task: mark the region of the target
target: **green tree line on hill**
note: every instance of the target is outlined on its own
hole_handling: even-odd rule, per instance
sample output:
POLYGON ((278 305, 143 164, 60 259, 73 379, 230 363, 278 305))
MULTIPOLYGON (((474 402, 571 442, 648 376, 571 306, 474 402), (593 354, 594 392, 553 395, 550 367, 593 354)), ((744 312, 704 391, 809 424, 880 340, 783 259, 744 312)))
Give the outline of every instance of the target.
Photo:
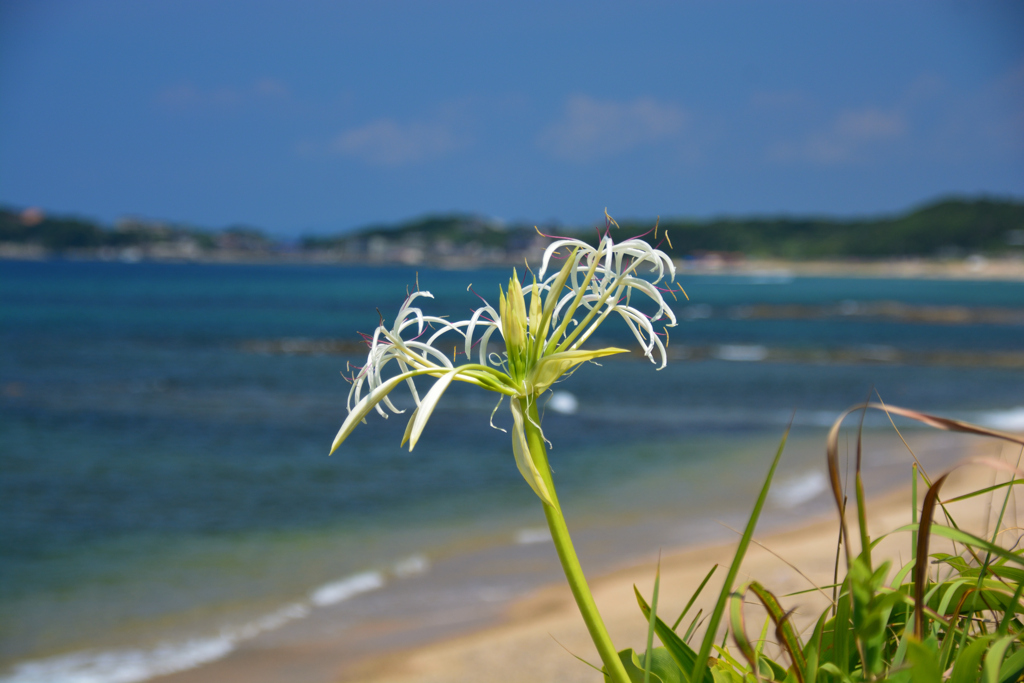
MULTIPOLYGON (((930 204, 898 216, 856 220, 840 220, 825 218, 784 218, 720 219, 705 221, 661 221, 659 235, 668 232, 671 246, 666 242, 660 247, 678 257, 703 251, 738 252, 746 255, 795 259, 842 257, 874 258, 912 256, 955 256, 967 253, 999 254, 1024 247, 1024 203, 989 199, 968 200, 950 199, 930 204)), ((629 234, 639 232, 645 226, 625 221, 622 228, 629 234)))
MULTIPOLYGON (((839 219, 823 217, 727 218, 704 220, 668 219, 660 222, 658 236, 662 249, 679 258, 709 252, 741 253, 750 256, 796 259, 828 258, 939 257, 977 253, 993 255, 1024 252, 1024 201, 982 198, 978 199, 944 199, 898 215, 866 219, 839 219)), ((83 218, 51 216, 37 212, 0 208, 0 242, 38 245, 51 252, 84 251, 106 247, 120 248, 189 239, 204 251, 244 244, 250 249, 272 249, 275 241, 253 228, 231 228, 219 231, 128 221, 113 229, 83 218)), ((305 237, 298 243, 301 251, 325 251, 374 242, 392 244, 436 244, 443 241, 456 247, 470 243, 513 251, 537 236, 532 225, 505 226, 479 217, 456 214, 421 218, 394 225, 376 225, 338 235, 305 237)), ((652 229, 652 222, 624 220, 620 235, 642 234, 652 229)), ((597 239, 597 229, 546 228, 556 233, 597 239)))

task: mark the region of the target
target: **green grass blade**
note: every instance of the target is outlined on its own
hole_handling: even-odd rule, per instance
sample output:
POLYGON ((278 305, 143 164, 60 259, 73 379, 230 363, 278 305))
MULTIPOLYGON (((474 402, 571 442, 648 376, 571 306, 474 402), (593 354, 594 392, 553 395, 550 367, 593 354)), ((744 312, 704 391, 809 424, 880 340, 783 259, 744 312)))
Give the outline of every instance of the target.
POLYGON ((771 617, 766 617, 755 648, 758 655, 762 654, 764 647, 767 642, 768 627, 771 621, 771 617))
POLYGON ((700 619, 703 612, 702 608, 698 610, 698 611, 687 630, 682 639, 688 643, 693 633, 703 620, 700 619))
POLYGON ((978 679, 978 672, 985 652, 991 641, 991 637, 981 637, 972 642, 958 654, 954 663, 953 671, 948 683, 977 683, 978 679))
MULTIPOLYGON (((991 543, 995 545, 1009 501, 1013 493, 1012 488, 1007 488, 1000 512, 995 523, 991 543)), ((980 592, 984 581, 986 572, 992 560, 992 554, 989 550, 986 555, 977 577, 976 590, 980 592)), ((960 646, 962 648, 966 645, 967 629, 965 628, 961 637, 960 646)), ((1020 459, 1018 456, 1017 466, 1019 467, 1020 459)), ((991 675, 995 678, 995 672, 991 675)))
POLYGON ((1012 643, 1016 641, 1016 637, 1008 636, 1007 637, 999 638, 994 641, 985 656, 982 671, 982 676, 985 683, 999 683, 999 676, 1006 652, 1012 643))
POLYGON ((651 667, 653 660, 653 643, 655 628, 660 581, 660 553, 659 553, 650 611, 648 619, 648 626, 647 645, 644 660, 644 683, 649 683, 650 679, 651 667))
POLYGON ((889 585, 894 589, 898 588, 909 573, 913 570, 916 560, 910 562, 898 571, 889 585))
POLYGON ((766 499, 775 472, 782 455, 789 433, 789 427, 787 427, 741 539, 729 569, 714 610, 711 615, 704 638, 690 677, 694 681, 701 680, 701 671, 708 671, 707 664, 728 599, 743 559, 748 548, 766 499))
POLYGON ((931 528, 931 533, 968 545, 980 548, 1016 564, 1024 566, 1024 558, 1010 551, 964 531, 949 527, 940 526, 931 528))
POLYGON ((852 651, 851 644, 853 638, 850 621, 851 605, 851 598, 849 594, 849 578, 844 583, 837 601, 836 615, 833 624, 833 636, 832 661, 839 669, 844 677, 848 677, 850 672, 850 655, 852 651))
POLYGON ((757 671, 758 653, 746 634, 745 617, 743 610, 743 605, 748 586, 744 586, 732 594, 729 599, 730 617, 730 623, 734 641, 741 653, 748 661, 752 671, 757 671))
POLYGON ((757 582, 751 582, 750 588, 764 606, 776 627, 776 633, 779 643, 789 655, 793 665, 793 671, 798 683, 804 683, 807 664, 803 654, 803 647, 798 635, 789 620, 789 616, 783 609, 774 595, 757 582))
POLYGON ((1024 583, 1018 582, 1018 584, 1013 597, 1009 604, 1005 609, 1003 618, 997 630, 997 635, 1002 636, 1008 632, 1010 622, 1015 618, 1022 593, 1024 593, 1024 583))
POLYGON ((664 622, 652 614, 652 610, 634 585, 635 595, 644 617, 650 619, 654 616, 655 632, 671 658, 675 661, 683 674, 684 680, 691 681, 695 680, 704 683, 714 683, 710 669, 705 665, 700 678, 694 679, 686 677, 686 672, 696 669, 695 665, 698 661, 697 656, 693 649, 687 644, 664 622))
POLYGON ((1024 479, 1013 479, 1013 480, 990 486, 966 493, 956 497, 942 501, 944 505, 972 498, 1006 487, 1024 484, 1024 479))
POLYGON ((604 674, 603 670, 592 663, 569 650, 566 646, 556 639, 553 635, 549 634, 556 643, 569 654, 582 663, 588 666, 598 672, 604 674))
POLYGON ((1004 661, 1001 667, 999 675, 999 683, 1008 683, 1011 681, 1017 681, 1024 672, 1024 649, 1017 651, 1004 661))
POLYGON ((914 683, 942 683, 942 673, 937 662, 936 653, 915 637, 911 636, 907 650, 907 661, 910 665, 911 679, 914 683))
POLYGON ((673 625, 671 630, 676 630, 683 619, 698 597, 712 576, 719 566, 717 562, 704 578, 694 593, 673 625))

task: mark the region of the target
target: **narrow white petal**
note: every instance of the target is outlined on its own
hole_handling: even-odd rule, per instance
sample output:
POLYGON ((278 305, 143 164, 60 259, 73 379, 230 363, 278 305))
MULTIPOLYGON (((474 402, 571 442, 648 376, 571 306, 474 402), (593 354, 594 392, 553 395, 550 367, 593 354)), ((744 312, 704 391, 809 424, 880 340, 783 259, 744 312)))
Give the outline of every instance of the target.
POLYGON ((425 374, 433 371, 427 370, 418 370, 396 375, 376 388, 369 394, 361 399, 349 413, 334 440, 330 451, 332 454, 354 429, 359 422, 393 389, 399 384, 409 378, 418 375, 425 374))
POLYGON ((539 280, 544 280, 547 269, 551 258, 554 253, 563 246, 567 246, 579 249, 581 253, 588 252, 593 252, 593 247, 586 243, 576 239, 561 239, 553 242, 546 247, 542 260, 542 264, 538 274, 539 280))
POLYGON ((410 417, 407 423, 400 446, 400 448, 404 446, 408 441, 410 437, 414 423, 415 417, 418 412, 419 408, 417 408, 410 417))
POLYGON ((420 437, 425 426, 442 395, 461 370, 457 369, 448 372, 437 380, 425 396, 412 419, 412 424, 409 436, 410 452, 414 448, 420 437))

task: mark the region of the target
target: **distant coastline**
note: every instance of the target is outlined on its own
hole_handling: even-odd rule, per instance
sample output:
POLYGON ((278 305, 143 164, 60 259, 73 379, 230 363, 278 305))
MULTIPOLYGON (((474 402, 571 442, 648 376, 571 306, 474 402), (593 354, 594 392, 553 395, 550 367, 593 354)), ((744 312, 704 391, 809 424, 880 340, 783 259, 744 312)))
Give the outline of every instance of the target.
MULTIPOLYGON (((1024 280, 1024 200, 984 198, 945 198, 894 216, 843 220, 819 217, 723 218, 704 220, 621 221, 622 236, 642 235, 674 258, 681 272, 694 275, 721 274, 772 277, 811 276, 1024 280)), ((103 261, 317 265, 424 266, 448 269, 462 269, 537 263, 557 235, 593 241, 605 225, 586 227, 511 225, 473 215, 459 214, 430 216, 392 225, 375 225, 340 234, 283 240, 246 225, 214 230, 129 217, 110 227, 79 217, 53 216, 37 208, 14 209, 0 207, 0 260, 70 259, 103 261)))
MULTIPOLYGON (((927 258, 921 257, 874 259, 794 260, 755 258, 733 255, 727 261, 715 253, 698 257, 675 260, 679 274, 691 276, 731 276, 779 280, 795 277, 829 277, 854 278, 1024 281, 1024 256, 1006 255, 992 258, 976 255, 960 258, 927 258)), ((257 252, 223 249, 206 252, 184 253, 171 249, 134 250, 88 249, 53 252, 36 245, 0 243, 0 261, 32 261, 55 260, 137 263, 159 263, 249 265, 408 267, 419 266, 449 270, 459 270, 523 265, 524 260, 534 265, 540 261, 543 249, 514 255, 498 254, 483 258, 448 258, 437 261, 409 258, 403 260, 371 259, 299 251, 257 252)))

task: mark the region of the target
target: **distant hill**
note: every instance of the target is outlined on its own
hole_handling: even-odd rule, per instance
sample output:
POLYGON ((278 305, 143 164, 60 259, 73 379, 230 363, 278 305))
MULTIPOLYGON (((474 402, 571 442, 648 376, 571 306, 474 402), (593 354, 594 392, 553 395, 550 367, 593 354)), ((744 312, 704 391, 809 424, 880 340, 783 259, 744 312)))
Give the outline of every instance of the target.
POLYGON ((305 237, 300 244, 304 250, 336 255, 339 259, 372 262, 395 262, 411 264, 426 262, 459 267, 513 262, 521 263, 524 258, 538 258, 549 241, 540 235, 532 225, 507 226, 492 220, 466 214, 453 214, 438 216, 429 216, 395 225, 374 225, 345 234, 327 237, 305 237))
MULTIPOLYGON (((784 217, 780 218, 731 218, 702 221, 669 220, 661 222, 661 230, 668 230, 672 246, 663 243, 662 248, 678 257, 700 252, 737 252, 745 255, 797 259, 848 257, 871 258, 911 256, 936 257, 963 255, 969 253, 999 254, 1024 247, 1024 202, 993 199, 944 199, 896 216, 868 219, 841 220, 825 218, 784 217)), ((646 230, 650 225, 622 222, 626 232, 646 230)))
POLYGON ((112 228, 78 216, 54 216, 34 208, 19 210, 0 208, 0 244, 6 247, 0 254, 18 253, 12 246, 32 248, 39 254, 64 254, 73 253, 80 256, 197 259, 206 254, 225 250, 255 252, 271 251, 276 243, 259 230, 244 226, 234 226, 217 232, 181 225, 131 218, 122 219, 112 228))
MULTIPOLYGON (((523 258, 535 258, 549 241, 538 234, 532 225, 506 225, 477 216, 462 214, 430 216, 391 225, 375 225, 338 235, 304 237, 297 246, 286 247, 255 228, 237 227, 216 231, 128 219, 111 228, 79 217, 49 216, 36 209, 18 210, 0 207, 0 256, 32 253, 38 255, 69 253, 105 258, 242 259, 377 263, 435 263, 439 265, 466 266, 500 263, 521 263, 523 258)), ((845 220, 823 217, 757 217, 702 220, 662 219, 658 232, 659 247, 679 258, 715 253, 800 260, 845 258, 874 259, 901 257, 956 257, 971 254, 991 255, 1024 254, 1024 201, 988 198, 973 199, 951 198, 927 204, 899 215, 845 220)), ((650 232, 653 222, 623 220, 618 235, 624 237, 650 232)), ((556 228, 549 230, 594 242, 598 233, 592 228, 556 228)))

